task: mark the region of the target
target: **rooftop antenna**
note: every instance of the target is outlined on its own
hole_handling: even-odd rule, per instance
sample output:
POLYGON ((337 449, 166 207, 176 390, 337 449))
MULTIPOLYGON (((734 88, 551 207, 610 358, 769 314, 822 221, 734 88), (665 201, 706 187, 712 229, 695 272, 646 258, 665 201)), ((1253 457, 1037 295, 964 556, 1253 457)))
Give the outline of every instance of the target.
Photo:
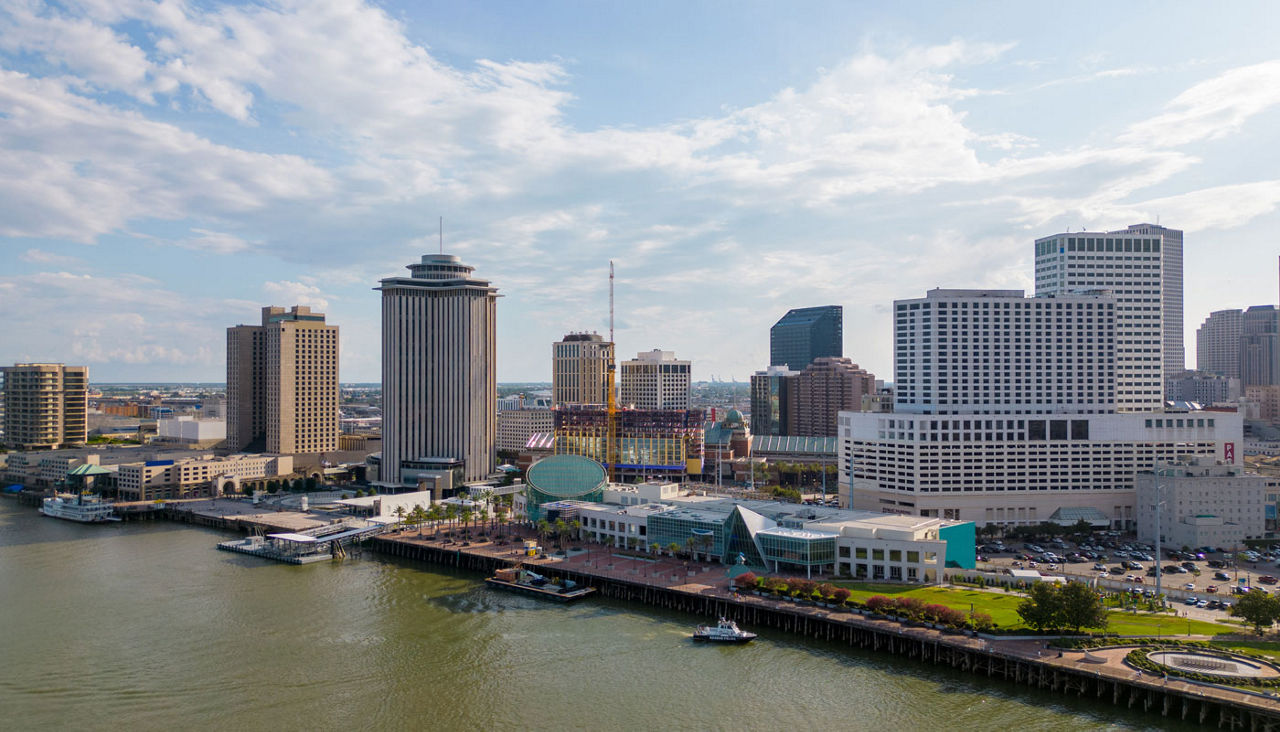
POLYGON ((609 323, 610 335, 609 342, 614 343, 614 282, 615 278, 614 269, 614 262, 610 259, 609 282, 609 323))
POLYGON ((439 252, 442 256, 443 252, 443 219, 441 215, 439 218, 439 252))

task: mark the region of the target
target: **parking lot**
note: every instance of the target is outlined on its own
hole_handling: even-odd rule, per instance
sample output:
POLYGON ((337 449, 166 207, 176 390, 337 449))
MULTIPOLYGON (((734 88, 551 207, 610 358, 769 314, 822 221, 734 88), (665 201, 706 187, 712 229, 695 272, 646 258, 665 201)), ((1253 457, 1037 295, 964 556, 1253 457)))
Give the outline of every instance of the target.
MULTIPOLYGON (((999 573, 1013 569, 1033 569, 1044 575, 1084 580, 1098 579, 1100 588, 1154 598, 1156 565, 1154 547, 1121 537, 1099 536, 1076 542, 1064 539, 980 543, 978 569, 999 573)), ((1245 558, 1219 548, 1205 547, 1187 552, 1162 546, 1163 560, 1157 563, 1161 570, 1161 588, 1172 605, 1183 605, 1188 617, 1220 619, 1239 593, 1251 588, 1277 593, 1277 578, 1280 574, 1280 543, 1274 549, 1259 550, 1245 558)))

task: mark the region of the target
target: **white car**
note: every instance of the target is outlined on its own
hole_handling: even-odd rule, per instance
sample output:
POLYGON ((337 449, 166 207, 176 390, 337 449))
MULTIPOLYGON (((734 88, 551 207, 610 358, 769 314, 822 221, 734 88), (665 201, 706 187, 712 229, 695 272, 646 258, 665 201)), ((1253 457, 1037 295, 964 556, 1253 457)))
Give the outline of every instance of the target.
POLYGON ((1192 583, 1186 583, 1183 588, 1184 590, 1191 591, 1195 590, 1195 585, 1192 583))

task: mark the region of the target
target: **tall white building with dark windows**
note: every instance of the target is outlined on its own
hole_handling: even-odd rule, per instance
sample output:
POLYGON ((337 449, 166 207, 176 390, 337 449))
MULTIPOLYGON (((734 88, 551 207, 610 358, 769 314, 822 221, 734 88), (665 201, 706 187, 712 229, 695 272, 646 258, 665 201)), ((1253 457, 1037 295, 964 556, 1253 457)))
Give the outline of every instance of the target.
POLYGON ((1119 232, 1088 232, 1056 234, 1035 241, 1035 282, 1037 295, 1063 294, 1085 290, 1110 290, 1116 304, 1117 410, 1125 412, 1159 411, 1164 404, 1164 375, 1167 367, 1179 372, 1185 368, 1182 338, 1182 232, 1145 223, 1119 232))
POLYGON ((461 262, 455 255, 424 255, 419 263, 408 265, 410 276, 382 279, 379 289, 382 294, 383 447, 380 478, 384 482, 401 483, 405 461, 420 463, 423 459, 464 461, 463 480, 479 480, 491 475, 495 466, 496 414, 496 312, 497 290, 486 280, 473 277, 474 268, 461 262))
POLYGON ((620 362, 620 403, 640 409, 668 410, 673 409, 688 409, 691 383, 691 362, 677 359, 674 352, 655 349, 651 351, 638 353, 636 359, 620 362))
POLYGON ((1122 529, 1134 528, 1134 489, 1137 472, 1188 455, 1239 463, 1243 456, 1241 415, 1215 412, 1121 413, 1119 408, 1121 317, 1119 295, 1082 293, 1026 298, 1017 290, 933 290, 926 297, 894 302, 895 412, 841 412, 839 418, 840 486, 842 504, 864 510, 1012 525, 1057 521, 1073 523, 1080 518, 1122 529))

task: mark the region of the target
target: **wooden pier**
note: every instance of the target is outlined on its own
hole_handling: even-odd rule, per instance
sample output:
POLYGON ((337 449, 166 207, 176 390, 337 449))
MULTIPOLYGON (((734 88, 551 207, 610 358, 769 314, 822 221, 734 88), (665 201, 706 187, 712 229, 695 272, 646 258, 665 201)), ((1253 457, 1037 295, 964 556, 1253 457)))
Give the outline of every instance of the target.
MULTIPOLYGON (((972 674, 1067 695, 1077 696, 1227 730, 1280 731, 1280 701, 1261 694, 1174 679, 1157 678, 1131 669, 1085 663, 1083 653, 1046 654, 1043 641, 979 636, 963 632, 917 627, 852 611, 803 605, 728 591, 722 566, 715 572, 628 567, 628 560, 601 548, 594 563, 548 560, 532 561, 538 574, 571 580, 594 589, 604 597, 710 617, 725 617, 753 627, 765 627, 856 647, 895 654, 929 664, 946 666, 972 674)), ((512 547, 485 543, 464 547, 403 534, 374 538, 367 546, 386 555, 488 574, 515 561, 512 547)))

